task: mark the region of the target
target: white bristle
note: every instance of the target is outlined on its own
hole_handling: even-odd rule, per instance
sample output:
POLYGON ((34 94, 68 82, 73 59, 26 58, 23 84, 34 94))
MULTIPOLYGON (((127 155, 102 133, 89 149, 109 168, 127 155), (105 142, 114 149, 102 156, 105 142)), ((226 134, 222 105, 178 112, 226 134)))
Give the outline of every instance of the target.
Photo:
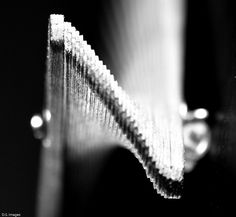
POLYGON ((62 15, 58 15, 52 14, 54 15, 50 15, 51 31, 50 39, 54 41, 58 42, 62 40, 63 40, 64 21, 64 16, 62 15))

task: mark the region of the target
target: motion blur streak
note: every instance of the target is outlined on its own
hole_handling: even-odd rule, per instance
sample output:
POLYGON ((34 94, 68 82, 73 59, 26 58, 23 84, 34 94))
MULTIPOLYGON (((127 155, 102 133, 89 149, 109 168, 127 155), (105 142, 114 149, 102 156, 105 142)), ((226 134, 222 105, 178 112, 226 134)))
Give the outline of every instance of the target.
POLYGON ((110 37, 107 44, 109 55, 112 60, 112 65, 115 71, 119 73, 120 81, 121 86, 131 95, 135 97, 142 105, 146 103, 156 109, 166 103, 176 105, 182 101, 182 72, 183 50, 184 10, 184 0, 149 0, 145 1, 139 0, 134 1, 129 0, 127 1, 115 1, 110 16, 114 15, 114 22, 110 21, 110 37))

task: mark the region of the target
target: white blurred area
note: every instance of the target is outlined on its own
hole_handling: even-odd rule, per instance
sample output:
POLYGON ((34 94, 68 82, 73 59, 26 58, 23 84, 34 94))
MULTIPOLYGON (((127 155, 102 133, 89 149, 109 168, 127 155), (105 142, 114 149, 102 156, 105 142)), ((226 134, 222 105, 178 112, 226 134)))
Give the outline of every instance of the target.
POLYGON ((123 1, 114 1, 112 12, 108 14, 110 17, 114 16, 114 21, 110 19, 110 37, 107 44, 109 55, 112 60, 112 65, 115 71, 119 73, 119 83, 125 90, 130 95, 142 104, 147 104, 158 109, 163 104, 170 104, 179 105, 182 100, 182 86, 183 56, 184 8, 184 0, 125 0, 123 1))
POLYGON ((31 123, 32 128, 39 128, 43 125, 43 121, 40 115, 34 115, 31 119, 30 123, 31 123))

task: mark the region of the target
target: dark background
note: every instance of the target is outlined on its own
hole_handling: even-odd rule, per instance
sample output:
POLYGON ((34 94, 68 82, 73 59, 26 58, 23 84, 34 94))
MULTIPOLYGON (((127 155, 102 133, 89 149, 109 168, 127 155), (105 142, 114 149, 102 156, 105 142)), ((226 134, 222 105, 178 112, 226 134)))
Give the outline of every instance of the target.
MULTIPOLYGON (((213 148, 192 173, 185 176, 184 197, 180 200, 164 200, 155 193, 141 166, 131 153, 123 149, 115 149, 111 154, 92 195, 85 209, 80 211, 80 205, 73 200, 73 194, 65 207, 65 216, 84 214, 107 214, 111 216, 117 213, 124 215, 128 213, 134 215, 143 212, 159 214, 159 213, 187 215, 208 213, 212 216, 223 215, 235 209, 232 197, 236 194, 235 187, 235 136, 234 129, 236 125, 235 116, 236 97, 235 62, 235 16, 233 12, 236 8, 233 1, 208 0, 202 1, 189 1, 187 9, 185 84, 185 98, 191 109, 205 107, 211 112, 209 123, 213 131, 213 148)), ((73 6, 58 4, 54 7, 36 8, 1 8, 0 19, 1 37, 1 117, 0 174, 0 213, 19 213, 23 216, 34 217, 36 192, 40 151, 40 141, 35 139, 30 128, 30 119, 34 113, 41 112, 43 105, 45 68, 48 18, 51 13, 62 13, 85 37, 102 59, 106 59, 106 51, 102 42, 101 28, 104 28, 104 6, 109 1, 88 1, 77 1, 77 7, 73 6)), ((111 68, 110 64, 106 63, 111 68)))

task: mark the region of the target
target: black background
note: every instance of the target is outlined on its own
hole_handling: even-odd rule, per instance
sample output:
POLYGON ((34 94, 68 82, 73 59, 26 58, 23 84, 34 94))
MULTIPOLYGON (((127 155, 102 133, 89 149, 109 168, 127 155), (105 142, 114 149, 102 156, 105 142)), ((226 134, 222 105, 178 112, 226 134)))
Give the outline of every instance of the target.
MULTIPOLYGON (((230 211, 234 210, 232 197, 235 193, 235 164, 234 160, 235 148, 235 137, 234 133, 235 119, 235 61, 235 16, 233 12, 236 8, 233 1, 209 0, 205 1, 191 1, 188 5, 186 37, 185 92, 185 97, 191 109, 205 106, 211 113, 210 123, 215 133, 215 146, 217 151, 210 153, 201 161, 194 172, 185 176, 184 197, 180 200, 165 200, 161 198, 153 191, 151 183, 146 179, 144 171, 132 154, 123 149, 115 149, 110 156, 93 193, 85 209, 80 211, 80 205, 71 199, 66 206, 65 216, 77 216, 82 212, 84 216, 92 213, 113 215, 118 213, 124 215, 128 213, 134 215, 142 212, 153 213, 157 215, 161 213, 186 215, 207 213, 212 216, 223 215, 230 211)), ((44 8, 1 8, 0 18, 1 38, 1 114, 0 177, 0 213, 19 213, 23 216, 34 216, 35 210, 35 201, 40 151, 40 141, 35 139, 30 128, 30 119, 34 113, 41 112, 43 104, 45 66, 47 39, 47 28, 49 15, 53 13, 62 13, 85 37, 102 59, 106 59, 106 51, 102 42, 102 35, 100 29, 104 27, 104 6, 109 1, 93 1, 78 1, 73 6, 58 4, 54 7, 49 6, 44 8)))

